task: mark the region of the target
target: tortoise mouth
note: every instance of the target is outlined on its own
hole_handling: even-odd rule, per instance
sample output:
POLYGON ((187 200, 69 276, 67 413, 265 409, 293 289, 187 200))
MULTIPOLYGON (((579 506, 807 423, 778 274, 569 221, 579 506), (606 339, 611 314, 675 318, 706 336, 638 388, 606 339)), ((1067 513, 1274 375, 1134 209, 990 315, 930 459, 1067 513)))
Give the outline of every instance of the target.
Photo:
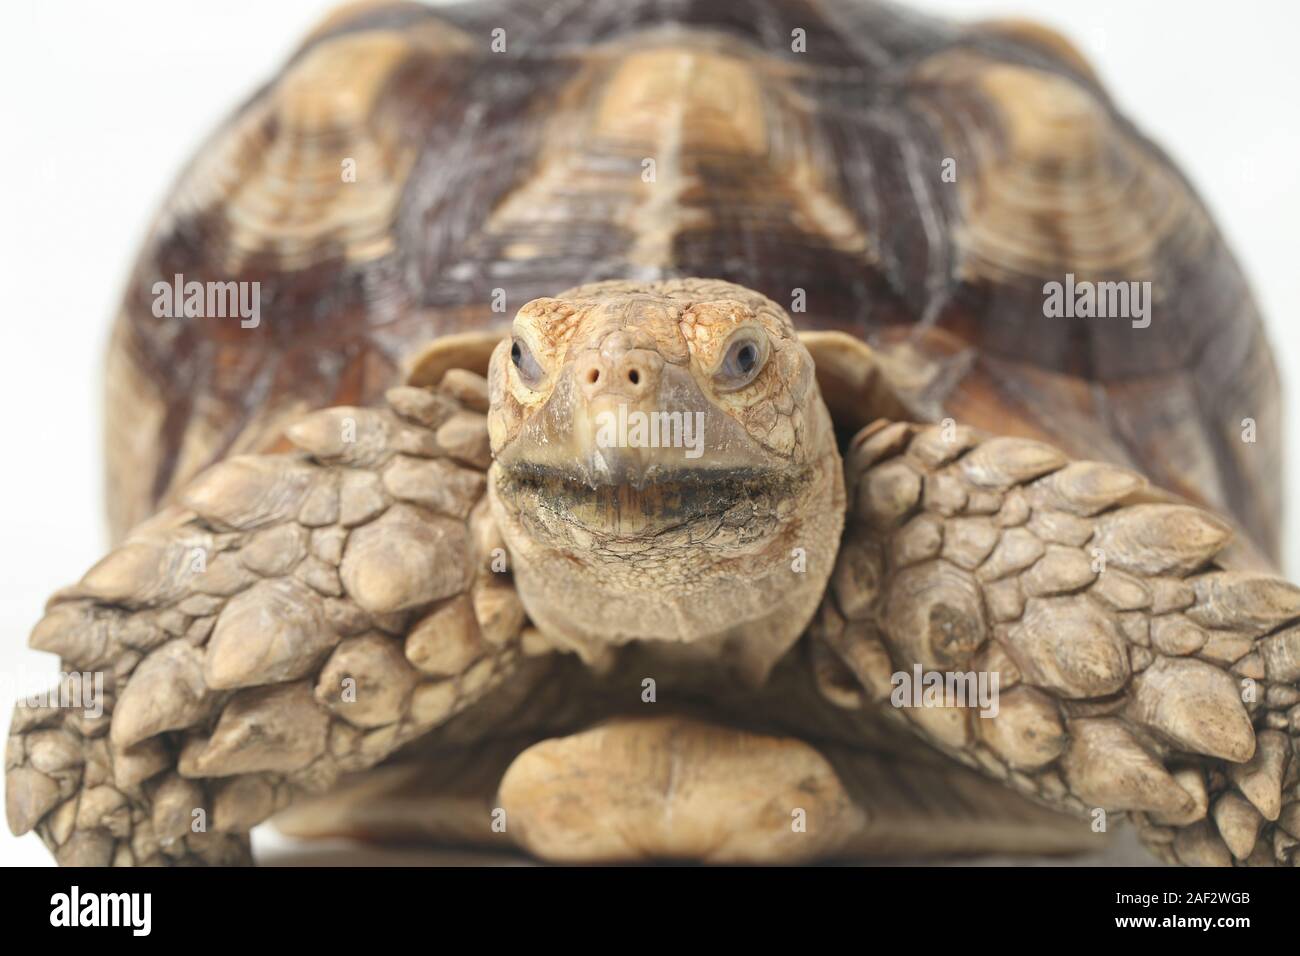
MULTIPOLYGON (((761 467, 722 469, 704 467, 660 470, 595 478, 576 470, 524 462, 509 466, 497 465, 496 494, 520 515, 549 515, 590 532, 613 537, 629 537, 680 529, 698 531, 754 525, 755 517, 773 519, 790 515, 794 502, 813 480, 812 468, 779 468, 761 467)), ((703 540, 692 534, 691 541, 703 540)))

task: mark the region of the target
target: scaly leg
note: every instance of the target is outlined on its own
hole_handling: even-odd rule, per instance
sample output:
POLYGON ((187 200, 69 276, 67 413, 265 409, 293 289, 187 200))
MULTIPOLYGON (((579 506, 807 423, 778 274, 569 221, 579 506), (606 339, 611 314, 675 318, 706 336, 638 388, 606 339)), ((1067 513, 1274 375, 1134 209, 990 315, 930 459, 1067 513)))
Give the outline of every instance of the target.
POLYGON ((197 477, 174 506, 142 525, 73 587, 56 594, 30 638, 34 647, 60 654, 64 671, 104 673, 105 708, 98 718, 65 706, 17 707, 6 752, 6 810, 11 829, 19 834, 35 829, 64 865, 248 861, 248 830, 303 792, 323 792, 340 774, 372 766, 406 743, 466 710, 507 679, 524 681, 547 663, 529 660, 524 618, 482 499, 487 464, 486 383, 468 372, 451 372, 438 390, 394 388, 385 409, 335 408, 309 415, 287 433, 301 454, 232 457, 197 477))
POLYGON ((1091 818, 1100 810, 1131 814, 1147 846, 1165 861, 1189 864, 1300 864, 1300 689, 1300 589, 1269 573, 1232 569, 1227 522, 1148 488, 1142 477, 1112 465, 1069 460, 1055 449, 1030 441, 982 436, 960 427, 881 422, 860 432, 845 459, 851 516, 836 572, 814 636, 829 664, 819 670, 826 695, 847 707, 884 706, 947 754, 1045 804, 1091 818), (924 673, 1000 675, 997 717, 980 717, 974 707, 890 707, 891 696, 918 664, 924 673))

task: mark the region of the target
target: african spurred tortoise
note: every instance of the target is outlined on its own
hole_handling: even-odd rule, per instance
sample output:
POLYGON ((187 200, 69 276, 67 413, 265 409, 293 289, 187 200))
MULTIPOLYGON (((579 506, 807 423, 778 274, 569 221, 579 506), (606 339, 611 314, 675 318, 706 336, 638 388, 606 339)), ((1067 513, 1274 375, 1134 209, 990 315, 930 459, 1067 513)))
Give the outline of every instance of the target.
POLYGON ((1082 56, 1055 32, 1020 21, 954 25, 863 0, 366 4, 337 11, 209 141, 179 179, 138 260, 110 343, 107 480, 116 548, 53 600, 30 638, 72 674, 106 674, 104 715, 50 704, 16 709, 6 763, 8 820, 70 864, 248 861, 248 830, 277 811, 289 832, 518 847, 547 860, 781 861, 1089 849, 1097 819, 1130 817, 1158 858, 1183 863, 1294 864, 1300 856, 1300 590, 1275 576, 1280 498, 1278 380, 1249 288, 1200 200, 1167 158, 1120 116, 1082 56), (899 687, 934 676, 995 680, 992 707, 899 697, 899 687))

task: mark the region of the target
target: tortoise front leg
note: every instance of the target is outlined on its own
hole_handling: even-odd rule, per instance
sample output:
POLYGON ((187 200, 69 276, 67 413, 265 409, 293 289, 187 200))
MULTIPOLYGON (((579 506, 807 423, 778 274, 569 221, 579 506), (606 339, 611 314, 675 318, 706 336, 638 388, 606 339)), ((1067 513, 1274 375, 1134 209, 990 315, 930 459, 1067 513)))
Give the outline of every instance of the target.
POLYGON ((248 830, 303 792, 321 792, 343 772, 367 768, 484 696, 509 676, 525 674, 524 616, 482 498, 488 461, 483 380, 465 373, 449 373, 441 390, 394 389, 386 409, 335 408, 310 415, 288 432, 304 454, 232 457, 196 478, 174 506, 144 524, 72 587, 55 595, 31 637, 32 646, 60 654, 64 671, 102 674, 106 697, 101 717, 60 706, 18 707, 13 720, 6 761, 8 822, 16 835, 35 829, 64 865, 249 861, 248 830))
POLYGON ((814 635, 822 650, 819 678, 827 696, 851 708, 874 700, 944 752, 1046 804, 1099 820, 1098 810, 1131 814, 1146 845, 1165 861, 1189 864, 1300 864, 1300 624, 1300 589, 1269 573, 1232 569, 1227 522, 1147 488, 1141 476, 1110 465, 1069 460, 1053 448, 1028 440, 982 437, 964 428, 880 423, 860 432, 845 460, 852 515, 832 586, 814 635), (967 699, 968 707, 889 706, 916 703, 908 685, 920 667, 923 677, 955 675, 953 687, 977 688, 961 675, 998 677, 996 712, 967 699))

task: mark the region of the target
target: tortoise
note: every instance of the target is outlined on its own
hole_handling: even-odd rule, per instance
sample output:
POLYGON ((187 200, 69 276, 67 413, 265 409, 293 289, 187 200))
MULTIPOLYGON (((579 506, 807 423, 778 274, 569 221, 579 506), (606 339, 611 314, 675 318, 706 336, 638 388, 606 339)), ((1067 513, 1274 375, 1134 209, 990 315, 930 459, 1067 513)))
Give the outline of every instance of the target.
POLYGON ((1076 852, 1129 818, 1156 859, 1183 864, 1294 865, 1300 857, 1300 591, 1278 576, 1279 382, 1250 288, 1203 204, 1170 161, 1120 114, 1083 57, 1056 32, 1020 20, 958 25, 862 0, 561 4, 510 1, 441 6, 370 2, 334 12, 201 149, 168 198, 131 276, 107 356, 107 486, 115 549, 51 602, 30 643, 62 658, 61 687, 15 710, 6 766, 8 823, 15 834, 36 830, 61 864, 248 863, 250 828, 273 815, 288 833, 515 848, 549 861, 769 862, 1076 852))

